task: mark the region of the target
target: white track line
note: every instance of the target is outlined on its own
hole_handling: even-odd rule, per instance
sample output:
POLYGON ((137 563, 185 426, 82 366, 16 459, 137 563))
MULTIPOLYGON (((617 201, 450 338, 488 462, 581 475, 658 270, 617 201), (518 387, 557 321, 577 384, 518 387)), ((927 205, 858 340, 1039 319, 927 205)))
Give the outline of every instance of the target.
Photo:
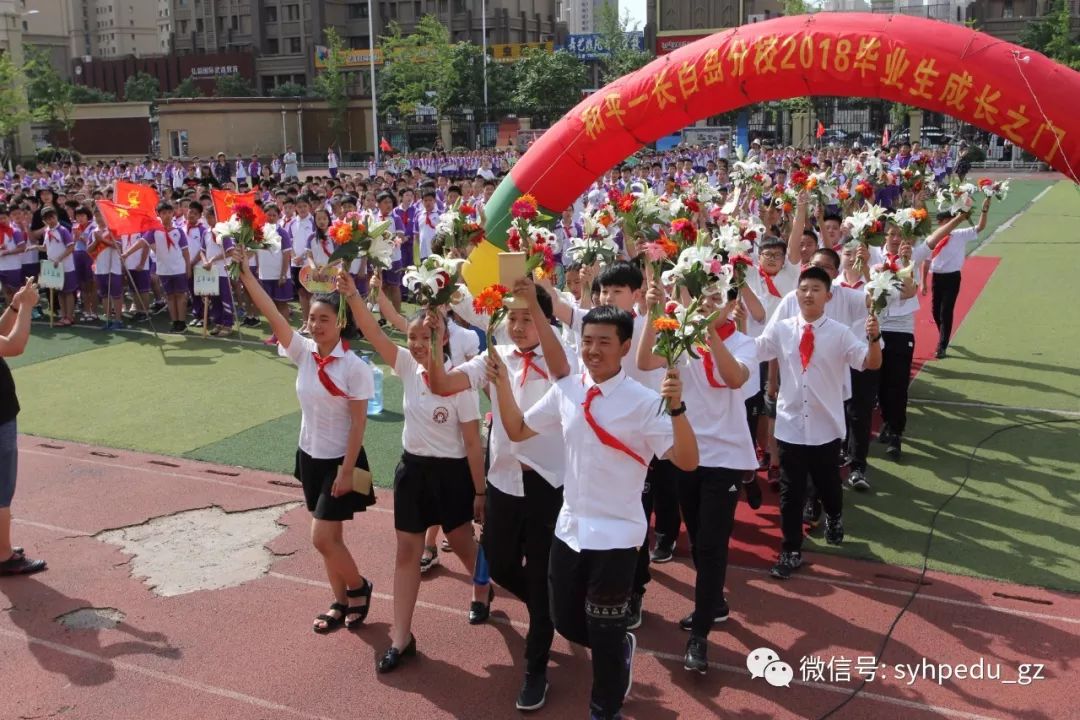
POLYGON ((0 636, 41 646, 77 658, 113 667, 181 687, 228 699, 253 707, 272 712, 310 720, 334 720, 325 716, 312 714, 258 697, 182 677, 175 674, 158 671, 125 661, 109 658, 64 644, 43 639, 21 632, 17 632, 0 627, 0 636))
POLYGON ((912 405, 934 405, 964 407, 1011 412, 1030 412, 1063 415, 1071 417, 1080 417, 1080 411, 1062 410, 1036 407, 1001 405, 985 403, 911 398, 910 401, 912 405))

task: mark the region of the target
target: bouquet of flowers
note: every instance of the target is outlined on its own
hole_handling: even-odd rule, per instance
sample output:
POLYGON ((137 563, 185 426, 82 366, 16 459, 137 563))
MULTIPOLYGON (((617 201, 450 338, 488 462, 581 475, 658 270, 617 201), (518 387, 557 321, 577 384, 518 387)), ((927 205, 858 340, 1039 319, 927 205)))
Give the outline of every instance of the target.
MULTIPOLYGON (((228 238, 232 240, 235 246, 243 249, 246 253, 251 251, 280 249, 281 239, 276 229, 266 225, 257 226, 255 210, 251 206, 243 205, 236 208, 233 215, 226 221, 217 223, 213 229, 214 234, 221 239, 228 238)), ((228 270, 230 278, 236 280, 240 276, 241 266, 235 262, 230 264, 228 270)))
POLYGON ((656 226, 666 224, 668 219, 666 209, 661 202, 660 198, 649 188, 645 188, 642 193, 623 193, 616 202, 612 204, 612 210, 621 222, 624 233, 631 238, 642 238, 647 241, 656 239, 660 233, 656 226))
MULTIPOLYGON (((377 270, 389 269, 392 265, 392 256, 397 245, 393 235, 388 230, 391 224, 390 220, 369 227, 359 213, 351 212, 346 214, 342 220, 336 221, 328 228, 327 234, 335 246, 327 261, 328 265, 340 262, 346 269, 355 259, 366 259, 369 265, 377 270)), ((344 328, 347 321, 347 306, 343 297, 339 305, 339 325, 344 328)))
POLYGON ((978 182, 978 188, 988 198, 992 198, 998 200, 1004 200, 1007 196, 1009 190, 1010 180, 1008 179, 997 182, 993 181, 988 178, 981 178, 978 182))
MULTIPOLYGON (((754 266, 753 261, 749 254, 753 247, 753 242, 745 238, 747 234, 737 223, 730 223, 720 228, 717 234, 716 239, 720 252, 731 270, 730 279, 731 288, 738 289, 743 287, 748 269, 754 266)), ((754 234, 754 230, 748 234, 754 234)))
POLYGON ((771 179, 764 164, 756 161, 739 160, 735 162, 729 175, 734 187, 744 189, 744 197, 748 192, 751 197, 760 197, 771 184, 771 179))
POLYGON ((915 269, 912 264, 902 268, 900 259, 895 257, 871 269, 870 280, 865 287, 871 299, 871 312, 877 317, 892 302, 900 298, 904 282, 913 275, 915 269))
MULTIPOLYGON (((706 314, 702 308, 703 298, 698 297, 693 299, 689 307, 683 308, 678 302, 668 301, 658 316, 652 321, 656 336, 653 353, 664 358, 669 367, 674 367, 684 353, 695 359, 699 358, 695 351, 695 347, 703 344, 709 328, 715 321, 719 313, 706 314)), ((657 412, 663 411, 664 404, 663 400, 657 412)))
POLYGON ((928 211, 923 208, 902 208, 892 213, 889 217, 890 221, 897 225, 906 239, 910 240, 916 237, 924 237, 930 233, 931 225, 928 211))
MULTIPOLYGON (((854 213, 843 221, 843 227, 849 231, 853 243, 869 246, 881 247, 885 240, 885 224, 882 218, 886 215, 886 209, 868 202, 863 210, 854 213)), ((858 258, 853 266, 857 273, 862 271, 862 262, 858 258)))
POLYGON ((437 254, 431 254, 417 266, 409 266, 403 276, 403 283, 420 305, 430 308, 451 304, 461 294, 457 287, 460 280, 460 270, 465 261, 461 259, 445 258, 437 254))
POLYGON ((853 189, 855 194, 861 197, 868 202, 871 201, 874 195, 874 187, 872 183, 866 180, 860 180, 855 185, 853 189))
POLYGON ((684 247, 691 245, 697 242, 698 234, 698 230, 693 220, 683 217, 677 217, 672 220, 668 236, 678 242, 684 247))
POLYGON ((907 167, 901 169, 898 173, 897 179, 903 189, 917 194, 924 190, 930 190, 933 185, 933 173, 930 168, 929 161, 926 157, 920 154, 913 157, 907 167))
POLYGON ((777 186, 774 193, 773 202, 775 207, 786 215, 792 213, 796 206, 798 197, 799 190, 793 187, 785 187, 777 186))
POLYGON ((511 293, 505 286, 498 284, 492 284, 483 289, 473 300, 473 309, 479 315, 489 315, 489 322, 486 331, 487 347, 495 348, 495 330, 509 312, 505 301, 512 299, 511 293))
POLYGON ((653 277, 661 277, 666 264, 673 262, 680 252, 680 248, 678 244, 670 239, 665 233, 661 232, 660 236, 655 240, 645 243, 642 248, 647 262, 651 265, 653 277))
POLYGON ((440 242, 445 251, 466 251, 470 245, 477 245, 484 240, 484 231, 482 226, 471 219, 475 212, 473 207, 465 205, 460 198, 441 215, 436 228, 436 242, 440 242))
POLYGON ((661 280, 664 285, 686 289, 690 296, 696 298, 700 297, 721 296, 726 301, 732 282, 733 269, 723 259, 713 246, 703 242, 683 250, 672 268, 662 273, 661 280))
POLYGON ((700 211, 700 204, 694 197, 675 195, 669 198, 666 197, 661 199, 662 206, 666 206, 666 215, 671 218, 673 222, 677 220, 687 220, 693 222, 697 213, 700 211))
POLYGON ((507 249, 512 252, 525 252, 527 256, 526 269, 530 274, 537 270, 541 279, 554 273, 555 266, 554 255, 559 249, 554 233, 541 225, 533 224, 534 219, 543 222, 553 219, 539 212, 536 199, 527 193, 514 202, 511 209, 512 219, 507 238, 507 249))
POLYGON ((707 205, 713 203, 719 200, 721 195, 719 190, 710 184, 706 175, 698 175, 694 180, 691 187, 691 194, 700 204, 707 205))
POLYGON ((937 206, 940 211, 946 211, 954 215, 960 213, 969 213, 973 209, 975 201, 974 194, 980 191, 974 184, 953 182, 949 187, 939 189, 937 193, 937 206))

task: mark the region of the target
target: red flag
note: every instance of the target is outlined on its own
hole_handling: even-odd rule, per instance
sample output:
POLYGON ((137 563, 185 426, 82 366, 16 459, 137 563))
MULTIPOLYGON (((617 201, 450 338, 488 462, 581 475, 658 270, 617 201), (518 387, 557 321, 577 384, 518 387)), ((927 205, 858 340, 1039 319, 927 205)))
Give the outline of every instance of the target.
POLYGON ((394 148, 384 137, 380 142, 380 149, 384 152, 393 152, 394 148))
POLYGON ((826 129, 820 120, 818 120, 817 127, 815 135, 816 138, 819 139, 825 135, 826 129))
POLYGON ((246 206, 250 207, 254 210, 255 216, 254 227, 259 228, 265 223, 265 215, 256 202, 257 191, 250 191, 242 194, 231 191, 221 190, 211 188, 211 194, 217 220, 223 222, 229 219, 234 213, 235 207, 246 206))
POLYGON ((158 193, 148 186, 121 181, 117 181, 114 194, 114 202, 130 209, 155 214, 160 200, 158 193))
POLYGON ((152 210, 138 209, 101 199, 96 204, 106 221, 107 227, 114 236, 129 235, 162 228, 161 223, 152 210))
POLYGON ((886 126, 883 132, 882 141, 882 147, 888 147, 890 140, 890 134, 888 126, 886 126))

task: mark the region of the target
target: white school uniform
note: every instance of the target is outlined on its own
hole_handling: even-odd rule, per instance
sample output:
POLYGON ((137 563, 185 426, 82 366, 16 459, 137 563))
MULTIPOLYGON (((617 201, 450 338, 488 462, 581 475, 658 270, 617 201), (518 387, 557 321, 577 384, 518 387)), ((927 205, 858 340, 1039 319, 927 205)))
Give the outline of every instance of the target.
POLYGON ((459 459, 466 457, 466 449, 460 427, 461 423, 480 420, 478 393, 474 389, 447 396, 433 394, 425 381, 425 370, 412 357, 407 349, 398 348, 393 372, 403 381, 403 408, 405 419, 402 435, 402 446, 405 451, 416 456, 459 459))
POLYGON ((447 324, 450 352, 450 360, 453 366, 458 367, 479 354, 480 350, 479 336, 471 330, 463 328, 449 320, 447 324))
POLYGON ((539 402, 525 413, 525 424, 540 435, 561 433, 565 465, 564 482, 564 502, 556 523, 555 536, 574 551, 638 548, 646 539, 647 524, 641 501, 649 458, 663 456, 672 448, 674 439, 671 418, 658 411, 660 399, 656 393, 621 372, 600 385, 601 394, 591 404, 591 413, 597 424, 644 460, 640 462, 622 451, 603 444, 585 418, 583 407, 587 391, 596 384, 588 373, 570 375, 556 382, 539 402))
POLYGON ((747 334, 753 337, 759 337, 777 310, 784 296, 796 289, 801 271, 799 266, 790 262, 785 259, 784 265, 778 273, 772 277, 773 283, 779 293, 779 297, 772 294, 757 268, 749 269, 746 275, 746 284, 757 296, 765 311, 765 319, 763 323, 759 323, 751 317, 747 320, 747 334))
POLYGON ((158 276, 167 276, 186 275, 187 266, 184 260, 183 251, 187 244, 184 234, 176 228, 171 228, 167 231, 155 230, 152 235, 153 240, 152 245, 154 251, 158 276))
POLYGON ((338 359, 326 365, 326 373, 337 387, 350 397, 345 398, 332 395, 318 378, 318 366, 313 356, 317 351, 317 344, 312 340, 294 332, 288 349, 279 346, 297 367, 296 393, 302 410, 299 444, 301 450, 316 459, 337 459, 345 455, 351 418, 348 406, 348 400, 368 400, 374 396, 374 381, 372 369, 357 355, 345 349, 340 342, 330 354, 338 359))
POLYGON ((281 265, 284 253, 280 245, 273 249, 259 249, 256 253, 258 272, 258 276, 259 280, 274 281, 281 279, 281 265))
MULTIPOLYGON (((73 242, 69 231, 59 225, 54 228, 45 228, 43 239, 48 259, 55 263, 73 242), (66 243, 65 237, 72 241, 66 243)), ((60 265, 65 273, 75 271, 74 255, 70 252, 60 265)))
POLYGON ((948 242, 945 246, 931 262, 931 272, 938 274, 957 272, 961 271, 966 257, 966 248, 969 242, 977 239, 978 233, 974 227, 955 229, 950 233, 948 242))
POLYGON ((420 259, 422 260, 432 254, 432 246, 436 236, 436 228, 439 222, 441 216, 437 208, 433 209, 429 212, 421 206, 418 210, 416 215, 417 231, 419 238, 419 243, 420 259))
POLYGON ((210 231, 208 227, 202 221, 193 226, 185 223, 186 232, 188 243, 189 258, 194 261, 205 247, 210 231))
MULTIPOLYGON (((120 257, 120 249, 117 247, 102 245, 101 251, 98 255, 94 263, 95 274, 100 275, 112 274, 117 275, 122 274, 123 269, 120 257)), ((100 228, 100 236, 111 241, 115 241, 115 238, 107 228, 100 228)))
POLYGON ((293 266, 300 267, 304 265, 305 258, 310 246, 311 239, 314 235, 315 227, 313 216, 309 214, 302 218, 298 216, 286 227, 292 239, 293 254, 292 261, 293 266))
MULTIPOLYGON (((21 270, 23 262, 22 258, 25 253, 21 253, 0 256, 0 271, 17 271, 21 270)), ((12 227, 12 234, 9 236, 5 235, 0 250, 8 251, 15 250, 20 243, 23 242, 23 235, 19 229, 12 227)))
MULTIPOLYGON (((634 313, 634 326, 630 349, 627 355, 622 358, 622 368, 627 375, 651 390, 658 391, 663 381, 666 371, 661 369, 646 371, 639 369, 636 360, 638 347, 644 334, 644 330, 649 317, 634 313)), ((583 330, 583 321, 588 312, 579 308, 574 308, 571 326, 577 336, 578 345, 580 349, 580 341, 583 330)))

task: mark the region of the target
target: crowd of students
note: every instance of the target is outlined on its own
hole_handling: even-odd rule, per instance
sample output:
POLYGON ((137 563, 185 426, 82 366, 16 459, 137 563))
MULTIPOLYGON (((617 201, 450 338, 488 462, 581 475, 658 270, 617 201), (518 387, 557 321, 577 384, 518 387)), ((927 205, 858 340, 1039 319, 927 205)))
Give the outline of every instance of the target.
MULTIPOLYGON (((523 305, 510 311, 488 348, 464 328, 486 326, 465 287, 451 311, 402 315, 402 270, 442 248, 435 232, 441 212, 463 197, 480 223, 502 170, 464 179, 420 168, 274 181, 262 187, 259 204, 282 238, 281 250, 248 254, 217 237, 209 184, 194 176, 179 184, 156 181, 162 230, 114 238, 93 202, 112 195, 111 182, 74 166, 4 177, 5 204, 0 209, 0 276, 9 304, 27 304, 18 293, 44 257, 63 266, 66 280, 55 311, 61 325, 94 321, 109 331, 166 309, 177 333, 209 316, 218 335, 235 324, 269 322, 272 343, 295 364, 302 417, 295 469, 312 516, 312 541, 323 560, 335 600, 313 623, 318 633, 362 625, 371 607, 372 587, 343 542, 341 524, 375 501, 370 485, 358 492, 368 468, 364 436, 367 402, 374 394, 371 368, 350 351, 348 340, 359 331, 403 383, 403 452, 394 479, 395 560, 392 643, 377 662, 378 672, 393 672, 417 652, 411 628, 422 572, 438 562, 433 530, 440 528, 470 573, 478 564, 473 522, 491 575, 471 588, 469 622, 486 621, 497 584, 527 605, 529 621, 518 710, 536 710, 545 703, 550 649, 555 632, 592 650, 593 682, 590 711, 597 718, 617 718, 632 686, 633 657, 652 565, 669 562, 684 523, 697 573, 691 612, 678 623, 689 634, 684 666, 695 673, 708 671, 708 633, 731 612, 724 591, 728 546, 740 497, 756 510, 763 502, 758 472, 778 494, 783 538, 771 574, 785 580, 800 568, 805 527, 823 525, 827 543, 844 542, 842 466, 852 490, 870 490, 869 455, 872 411, 879 406, 885 423, 879 435, 892 459, 900 459, 906 427, 907 388, 914 349, 914 316, 931 272, 939 357, 946 356, 966 243, 985 226, 989 199, 971 228, 959 227, 971 214, 942 212, 928 238, 911 240, 891 223, 881 249, 847 242, 839 208, 812 205, 804 190, 787 213, 767 196, 739 206, 765 229, 749 251, 755 265, 735 298, 705 298, 717 315, 700 358, 684 357, 671 368, 655 351, 649 309, 666 302, 673 290, 644 268, 635 237, 618 237, 618 258, 604 265, 581 266, 565 248, 582 234, 582 216, 616 193, 650 188, 662 195, 696 181, 717 189, 716 207, 730 190, 729 159, 715 148, 649 156, 602 176, 554 225, 560 269, 553 281, 521 279, 513 289, 523 305), (355 210, 377 222, 390 219, 399 243, 388 271, 336 275, 337 295, 311 295, 299 281, 303 266, 323 267, 331 251, 326 232, 333 219, 355 210), (865 287, 869 267, 885 261, 927 269, 905 279, 901 298, 870 314, 865 287), (204 309, 189 283, 196 263, 219 270, 221 291, 204 309), (485 450, 478 402, 481 390, 492 401, 485 450), (349 306, 347 327, 338 326, 339 297, 349 306), (229 282, 229 263, 240 265, 239 280, 229 282), (647 539, 655 515, 655 542, 647 539)), ((804 152, 749 150, 768 169, 770 193, 781 193, 804 152)), ((874 190, 881 205, 924 205, 925 194, 879 184, 874 190)), ((827 149, 813 155, 814 166, 836 175, 852 151, 827 149)), ((918 150, 905 146, 876 153, 884 167, 904 168, 918 150)), ((713 221, 706 207, 694 219, 703 229, 713 221)))

